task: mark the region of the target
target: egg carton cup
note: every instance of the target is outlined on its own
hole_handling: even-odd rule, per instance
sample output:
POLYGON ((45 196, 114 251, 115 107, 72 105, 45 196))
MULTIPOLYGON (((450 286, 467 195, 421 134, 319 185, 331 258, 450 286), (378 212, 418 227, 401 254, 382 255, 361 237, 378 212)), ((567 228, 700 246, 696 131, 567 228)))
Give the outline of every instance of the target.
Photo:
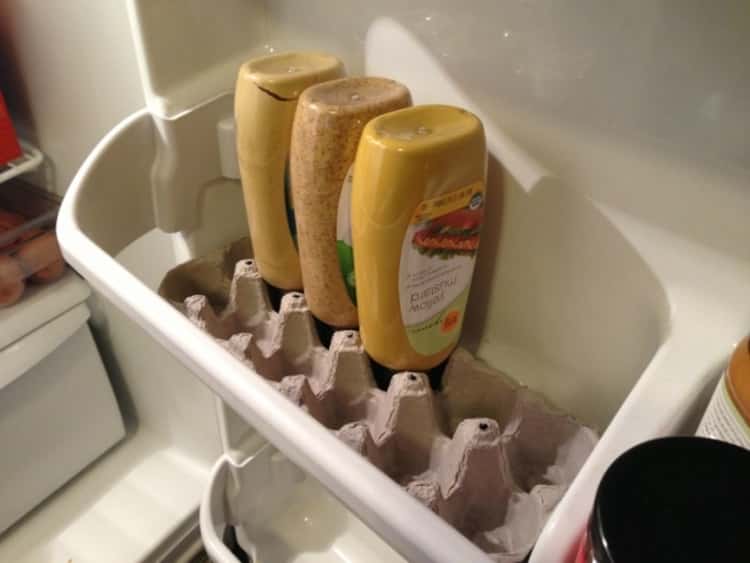
POLYGON ((267 380, 275 388, 402 486, 406 491, 465 535, 497 562, 521 562, 533 546, 547 518, 597 442, 596 434, 507 376, 484 365, 463 348, 456 348, 444 369, 441 392, 434 392, 425 373, 403 372, 393 375, 386 391, 378 388, 357 330, 335 331, 328 348, 321 344, 315 324, 302 292, 285 293, 278 311, 273 309, 265 286, 250 255, 249 243, 244 239, 213 255, 192 260, 168 272, 158 291, 195 324, 213 336, 221 346, 267 380))

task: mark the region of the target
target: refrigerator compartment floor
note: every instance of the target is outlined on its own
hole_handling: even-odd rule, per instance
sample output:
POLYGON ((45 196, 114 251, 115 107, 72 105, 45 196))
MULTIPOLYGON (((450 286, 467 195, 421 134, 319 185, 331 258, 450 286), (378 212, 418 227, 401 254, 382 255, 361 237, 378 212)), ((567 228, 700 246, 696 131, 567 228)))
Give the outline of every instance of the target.
POLYGON ((71 561, 78 563, 138 563, 157 560, 169 546, 167 540, 180 536, 195 520, 202 492, 207 483, 210 467, 201 464, 148 429, 141 427, 0 536, 0 561, 19 563, 57 563, 71 561))

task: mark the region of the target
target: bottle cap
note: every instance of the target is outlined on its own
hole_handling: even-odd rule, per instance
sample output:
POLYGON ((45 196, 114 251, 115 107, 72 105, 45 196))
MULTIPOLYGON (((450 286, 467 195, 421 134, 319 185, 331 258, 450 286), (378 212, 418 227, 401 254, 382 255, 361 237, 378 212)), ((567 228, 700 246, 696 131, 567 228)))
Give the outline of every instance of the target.
POLYGON ((240 72, 240 77, 244 74, 258 86, 273 96, 285 101, 295 100, 307 87, 320 82, 340 77, 343 73, 343 64, 336 57, 322 53, 308 52, 287 52, 256 58, 242 65, 240 72))

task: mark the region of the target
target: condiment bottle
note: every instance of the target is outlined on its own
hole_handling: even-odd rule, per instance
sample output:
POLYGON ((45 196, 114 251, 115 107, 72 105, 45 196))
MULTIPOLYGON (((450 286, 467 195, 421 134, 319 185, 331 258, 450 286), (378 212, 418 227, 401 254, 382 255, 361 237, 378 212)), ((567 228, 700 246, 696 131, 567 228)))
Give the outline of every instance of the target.
POLYGON ((351 201, 352 165, 363 128, 373 118, 384 113, 409 106, 412 101, 407 87, 390 79, 373 77, 353 77, 326 82, 309 88, 300 96, 293 125, 290 158, 291 185, 293 190, 301 270, 307 302, 313 314, 326 323, 336 328, 357 327, 358 321, 355 299, 355 289, 350 220, 351 201))
POLYGON ((360 330, 365 349, 378 362, 394 370, 428 370, 443 361, 455 347, 460 334, 474 266, 483 214, 486 173, 486 153, 484 133, 480 120, 468 111, 451 106, 427 105, 400 110, 372 119, 364 129, 355 160, 352 199, 352 228, 360 330))
POLYGON ((343 76, 344 70, 342 63, 335 57, 319 53, 289 52, 254 59, 240 66, 235 93, 235 110, 238 158, 249 227, 257 266, 263 278, 272 285, 285 290, 302 289, 302 280, 294 238, 294 221, 286 177, 292 124, 299 95, 309 86, 343 76))
POLYGON ((577 552, 575 563, 654 563, 669 562, 692 563, 743 563, 748 561, 750 542, 745 515, 750 504, 750 488, 747 483, 750 472, 750 452, 734 445, 710 439, 694 437, 671 437, 653 440, 637 445, 623 454, 610 465, 599 484, 588 526, 577 552))
POLYGON ((718 384, 697 431, 697 435, 725 441, 750 449, 750 337, 747 337, 738 344, 733 353, 728 366, 718 384))

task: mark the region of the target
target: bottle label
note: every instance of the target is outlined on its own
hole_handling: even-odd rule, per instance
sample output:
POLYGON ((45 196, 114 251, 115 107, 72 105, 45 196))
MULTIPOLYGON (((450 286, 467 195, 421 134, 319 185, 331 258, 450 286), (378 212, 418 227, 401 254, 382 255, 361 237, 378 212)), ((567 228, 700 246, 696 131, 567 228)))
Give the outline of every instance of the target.
POLYGON ((353 253, 351 226, 351 196, 353 180, 353 173, 354 165, 352 164, 347 173, 343 183, 339 198, 337 216, 336 244, 339 263, 344 282, 346 288, 352 303, 356 305, 356 288, 353 253))
POLYGON ((418 353, 424 355, 436 354, 457 341, 460 334, 478 247, 484 207, 484 184, 480 181, 451 192, 421 202, 412 217, 402 245, 399 275, 399 294, 402 320, 411 346, 418 353))
POLYGON ((695 435, 720 440, 750 449, 750 426, 739 411, 732 398, 727 387, 727 380, 728 376, 725 371, 718 385, 695 435))

